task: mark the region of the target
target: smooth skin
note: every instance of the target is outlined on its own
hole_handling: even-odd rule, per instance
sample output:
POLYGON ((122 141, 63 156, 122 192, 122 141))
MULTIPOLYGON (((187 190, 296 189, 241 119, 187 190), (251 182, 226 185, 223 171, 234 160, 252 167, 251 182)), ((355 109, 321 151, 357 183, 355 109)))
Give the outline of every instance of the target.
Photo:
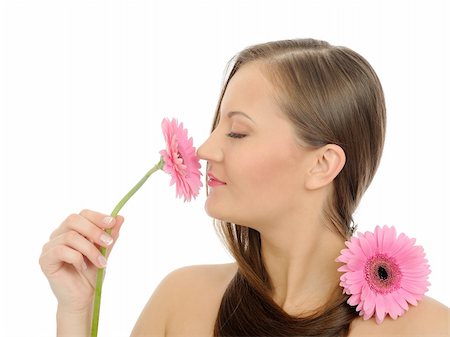
MULTIPOLYGON (((258 64, 249 64, 241 68, 230 81, 222 102, 219 125, 198 150, 199 157, 208 162, 208 170, 226 184, 211 188, 205 206, 206 212, 212 217, 248 226, 259 231, 261 235, 261 248, 267 270, 274 284, 274 300, 289 314, 298 315, 322 305, 339 281, 338 265, 334 260, 345 246, 342 237, 324 226, 321 211, 327 197, 332 190, 332 182, 345 163, 345 154, 339 146, 328 144, 318 149, 311 149, 300 145, 291 126, 272 99, 274 87, 266 79, 258 64), (231 111, 245 112, 245 116, 231 111)), ((114 223, 106 225, 102 221, 106 215, 85 209, 78 215, 70 215, 53 234, 43 250, 40 263, 58 300, 58 336, 89 336, 90 306, 93 294, 96 268, 99 266, 97 245, 104 245, 100 239, 103 228, 113 228, 112 238, 116 241, 123 219, 119 215, 114 223), (83 269, 83 261, 87 263, 88 269, 83 269)), ((211 336, 223 294, 236 272, 238 266, 232 264, 193 266, 179 269, 169 274, 159 285, 143 310, 132 332, 131 337, 153 336, 158 337, 196 337, 211 336)), ((449 336, 449 308, 426 296, 421 302, 395 321, 387 317, 380 326, 373 320, 355 319, 351 325, 350 337, 383 336, 389 337, 412 336, 440 337, 449 336)))

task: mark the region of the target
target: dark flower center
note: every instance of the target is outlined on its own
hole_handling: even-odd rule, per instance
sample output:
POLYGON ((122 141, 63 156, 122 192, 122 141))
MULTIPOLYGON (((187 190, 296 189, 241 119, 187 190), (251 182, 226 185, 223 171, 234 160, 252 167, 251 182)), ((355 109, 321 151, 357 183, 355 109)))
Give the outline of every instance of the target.
POLYGON ((399 288, 402 275, 400 268, 396 262, 395 258, 382 254, 375 254, 366 261, 364 269, 365 278, 370 288, 377 293, 384 294, 389 293, 399 288))
POLYGON ((378 275, 381 280, 387 280, 388 278, 388 274, 386 270, 386 269, 381 266, 379 266, 378 269, 378 275))

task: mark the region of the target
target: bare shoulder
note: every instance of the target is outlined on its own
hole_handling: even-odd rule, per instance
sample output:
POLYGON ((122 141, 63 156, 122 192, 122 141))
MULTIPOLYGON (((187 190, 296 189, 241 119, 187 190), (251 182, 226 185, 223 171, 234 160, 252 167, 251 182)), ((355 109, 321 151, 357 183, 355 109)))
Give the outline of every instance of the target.
POLYGON ((402 316, 393 321, 389 316, 378 326, 373 318, 367 321, 358 318, 352 323, 350 337, 375 336, 396 337, 405 336, 450 337, 450 311, 448 307, 434 299, 430 297, 425 296, 417 306, 410 306, 408 311, 402 316))
MULTIPOLYGON (((175 270, 166 276, 166 277, 161 283, 161 287, 173 295, 175 292, 179 303, 181 298, 189 303, 189 300, 194 299, 198 301, 211 296, 216 295, 222 297, 221 291, 224 291, 235 274, 237 270, 237 265, 234 263, 229 263, 227 264, 201 265, 196 265, 184 267, 175 270), (207 292, 208 296, 202 296, 202 294, 206 294, 207 292)), ((178 306, 175 310, 179 310, 178 306)))
POLYGON ((183 327, 192 331, 199 331, 206 327, 196 327, 192 326, 197 320, 190 320, 194 317, 206 317, 202 321, 208 324, 208 315, 210 315, 208 329, 213 324, 224 292, 237 271, 237 267, 235 263, 207 265, 199 265, 183 267, 173 271, 164 278, 156 289, 143 310, 130 336, 136 337, 141 336, 165 336, 178 335, 179 328, 183 327))
POLYGON ((169 274, 162 282, 174 285, 178 288, 182 287, 182 288, 186 287, 191 291, 193 287, 216 286, 221 283, 225 282, 228 283, 237 271, 237 267, 236 263, 229 263, 225 264, 197 265, 183 267, 175 270, 169 274))
POLYGON ((421 331, 422 336, 439 337, 443 336, 450 337, 450 311, 448 307, 434 299, 426 296, 416 307, 412 307, 404 316, 405 320, 404 321, 405 328, 409 327, 410 331, 421 331))

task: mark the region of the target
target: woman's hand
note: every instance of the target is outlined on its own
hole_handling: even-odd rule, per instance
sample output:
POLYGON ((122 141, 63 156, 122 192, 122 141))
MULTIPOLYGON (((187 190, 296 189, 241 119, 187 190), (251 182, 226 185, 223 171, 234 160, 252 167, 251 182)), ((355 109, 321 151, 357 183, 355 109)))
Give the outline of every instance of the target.
POLYGON ((106 261, 99 250, 100 246, 107 247, 107 257, 118 237, 120 228, 124 220, 119 214, 115 219, 107 215, 89 210, 84 210, 77 214, 70 214, 51 235, 49 240, 43 247, 39 261, 42 270, 49 281, 51 287, 58 301, 58 309, 73 313, 90 312, 95 289, 97 269, 105 267, 106 261), (107 234, 104 229, 112 228, 111 236, 107 234))

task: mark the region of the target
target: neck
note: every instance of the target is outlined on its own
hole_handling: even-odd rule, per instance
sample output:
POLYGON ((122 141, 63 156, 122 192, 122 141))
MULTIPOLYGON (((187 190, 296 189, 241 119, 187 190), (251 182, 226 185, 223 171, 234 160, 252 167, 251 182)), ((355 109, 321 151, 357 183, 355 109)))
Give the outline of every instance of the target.
POLYGON ((336 269, 340 266, 335 260, 339 255, 340 251, 345 247, 343 237, 317 222, 297 223, 286 228, 281 228, 279 223, 274 227, 267 227, 277 229, 269 233, 260 231, 262 256, 273 286, 273 300, 287 312, 293 314, 299 314, 316 310, 333 296, 339 283, 340 274, 336 269))

